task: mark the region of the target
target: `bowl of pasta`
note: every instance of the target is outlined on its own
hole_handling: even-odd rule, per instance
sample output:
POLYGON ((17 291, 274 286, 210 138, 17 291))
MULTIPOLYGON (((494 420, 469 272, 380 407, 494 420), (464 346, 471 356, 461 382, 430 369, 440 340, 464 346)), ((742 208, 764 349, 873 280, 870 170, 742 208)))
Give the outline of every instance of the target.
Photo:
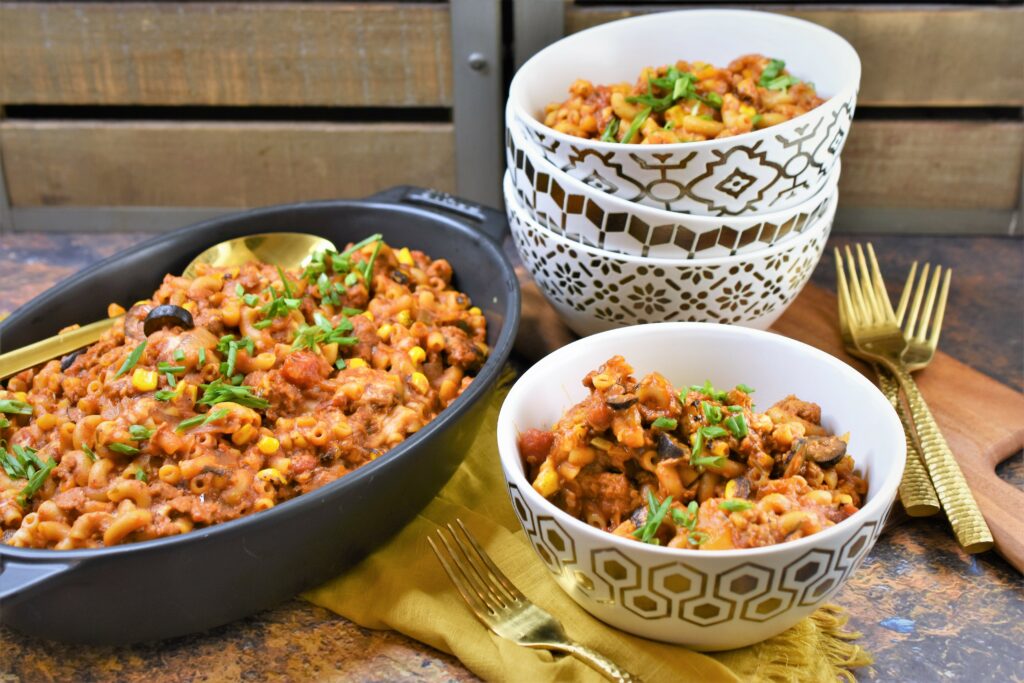
POLYGON ((710 651, 747 646, 785 631, 829 600, 864 560, 884 526, 902 474, 906 446, 899 420, 884 395, 858 372, 828 354, 783 336, 743 328, 699 323, 662 323, 615 330, 581 339, 547 356, 520 377, 502 406, 497 431, 500 459, 514 511, 537 555, 563 589, 590 614, 618 628, 645 637, 710 651))
POLYGON ((554 167, 526 137, 521 128, 511 117, 507 117, 506 140, 506 158, 508 170, 522 206, 534 220, 560 235, 596 248, 633 256, 673 259, 703 259, 756 252, 782 243, 817 225, 839 196, 836 191, 841 171, 839 162, 830 173, 825 185, 802 201, 786 209, 739 216, 712 217, 670 211, 629 201, 596 189, 554 167))
POLYGON ((560 234, 532 218, 507 172, 504 185, 506 209, 515 247, 541 292, 566 324, 579 335, 588 335, 618 327, 654 322, 689 321, 724 323, 766 329, 781 315, 805 286, 825 247, 835 213, 838 197, 833 198, 825 214, 806 224, 800 233, 760 250, 731 255, 688 259, 644 257, 618 253, 585 244, 560 234))
POLYGON ((685 10, 654 13, 604 24, 568 36, 537 53, 518 70, 510 86, 509 108, 533 145, 554 166, 593 187, 626 200, 668 210, 711 216, 738 216, 789 208, 821 189, 840 156, 854 112, 862 67, 856 52, 844 38, 814 23, 765 12, 737 10, 685 10))

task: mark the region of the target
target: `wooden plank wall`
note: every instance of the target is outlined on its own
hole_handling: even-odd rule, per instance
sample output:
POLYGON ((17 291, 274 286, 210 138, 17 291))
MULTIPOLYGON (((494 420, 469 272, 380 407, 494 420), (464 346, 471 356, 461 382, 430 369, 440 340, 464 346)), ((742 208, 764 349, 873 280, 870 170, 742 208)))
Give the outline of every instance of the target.
MULTIPOLYGON (((849 230, 882 230, 903 227, 944 232, 970 232, 980 227, 987 232, 1020 233, 1021 190, 1024 161, 1024 122, 1020 119, 1024 97, 1024 5, 857 5, 827 6, 809 3, 783 6, 759 4, 755 8, 800 17, 828 27, 848 39, 861 56, 863 71, 857 116, 844 152, 840 207, 860 223, 837 221, 837 228, 849 230), (907 209, 918 210, 920 218, 906 225, 907 209)), ((569 0, 565 4, 567 34, 635 14, 687 7, 687 3, 640 6, 579 5, 569 0)))
POLYGON ((37 207, 246 207, 315 198, 364 196, 396 184, 417 184, 455 192, 450 16, 448 3, 350 2, 5 2, 0 2, 0 157, 13 213, 37 207))

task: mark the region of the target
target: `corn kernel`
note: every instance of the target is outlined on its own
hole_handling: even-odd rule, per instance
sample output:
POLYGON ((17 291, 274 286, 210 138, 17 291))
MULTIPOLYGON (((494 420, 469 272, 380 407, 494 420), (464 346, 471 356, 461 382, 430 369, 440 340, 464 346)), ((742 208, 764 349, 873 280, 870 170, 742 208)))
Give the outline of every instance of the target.
POLYGON ((125 314, 125 310, 121 305, 114 303, 108 304, 107 313, 109 318, 116 317, 125 314))
POLYGON ((431 351, 437 352, 443 350, 445 347, 445 343, 443 335, 437 331, 433 331, 428 334, 426 342, 427 348, 431 351))
POLYGON ((361 358, 356 357, 356 358, 347 359, 346 364, 348 368, 363 368, 367 367, 366 361, 361 358))
POLYGON ((255 435, 255 428, 248 424, 243 424, 231 437, 231 442, 237 446, 241 446, 247 443, 255 435))
POLYGON ((264 436, 257 442, 257 447, 262 454, 269 455, 276 453, 279 448, 279 441, 275 437, 269 436, 264 436))
POLYGON ((158 372, 147 370, 140 368, 134 370, 132 377, 132 385, 140 391, 151 391, 155 390, 158 382, 158 372))
POLYGON ((429 389, 429 383, 425 375, 419 372, 415 372, 411 374, 410 382, 414 388, 422 394, 426 394, 429 389))
POLYGON ((752 106, 744 104, 740 106, 740 112, 747 117, 751 118, 755 116, 757 112, 752 106))
POLYGON ((476 306, 472 306, 468 311, 470 314, 476 316, 476 315, 480 315, 482 314, 482 310, 478 307, 476 306))
POLYGON ((191 301, 185 301, 181 307, 189 311, 191 314, 196 315, 197 311, 197 307, 195 302, 191 301))
POLYGON ((393 329, 392 325, 386 323, 377 329, 377 334, 379 338, 385 341, 389 339, 393 329))
POLYGON ((853 500, 849 494, 840 494, 837 498, 839 504, 843 505, 847 505, 852 504, 853 500))
POLYGON ((371 321, 375 320, 374 314, 370 311, 368 310, 361 314, 361 315, 371 321))
POLYGON ((413 346, 408 352, 409 358, 415 363, 421 363, 425 360, 426 356, 426 352, 422 347, 418 346, 413 346))
POLYGON ((398 262, 404 265, 410 266, 414 265, 414 261, 408 248, 403 246, 396 254, 398 262))
POLYGON ((558 490, 559 482, 558 474, 552 469, 547 469, 540 472, 532 485, 536 491, 546 498, 551 496, 558 490))
POLYGON ((408 327, 411 323, 411 315, 409 311, 405 309, 403 309, 396 314, 396 321, 403 326, 408 327))
POLYGON ((728 442, 724 441, 715 441, 711 447, 711 453, 715 456, 719 457, 723 457, 728 456, 729 452, 729 447, 728 442))
POLYGON ((736 498, 735 497, 737 486, 735 479, 730 479, 726 485, 724 493, 726 499, 736 498))
POLYGON ((274 468, 266 468, 261 470, 257 473, 257 477, 263 481, 280 484, 282 485, 287 484, 287 481, 280 471, 274 468))
POLYGON ((57 416, 50 413, 46 413, 39 416, 36 421, 38 427, 43 430, 49 430, 55 427, 57 423, 57 416))
POLYGON ((15 399, 22 402, 27 402, 27 393, 23 391, 18 391, 13 394, 15 399))

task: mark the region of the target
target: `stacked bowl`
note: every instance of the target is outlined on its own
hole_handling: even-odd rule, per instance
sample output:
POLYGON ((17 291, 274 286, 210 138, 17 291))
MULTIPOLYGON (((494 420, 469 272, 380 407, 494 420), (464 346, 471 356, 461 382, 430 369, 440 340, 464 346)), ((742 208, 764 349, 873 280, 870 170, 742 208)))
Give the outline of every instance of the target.
POLYGON ((514 76, 506 109, 506 206, 517 251, 544 294, 570 327, 582 336, 630 324, 669 321, 698 321, 728 323, 764 329, 773 323, 806 284, 824 249, 838 202, 839 157, 853 116, 861 66, 855 50, 840 36, 809 22, 773 14, 738 10, 690 10, 651 14, 606 24, 566 37, 536 54, 514 76), (748 52, 783 59, 795 75, 814 84, 824 102, 808 112, 772 126, 730 137, 671 144, 628 144, 572 136, 544 125, 545 106, 563 100, 570 85, 580 78, 596 83, 631 82, 644 67, 698 60, 721 66, 748 52))

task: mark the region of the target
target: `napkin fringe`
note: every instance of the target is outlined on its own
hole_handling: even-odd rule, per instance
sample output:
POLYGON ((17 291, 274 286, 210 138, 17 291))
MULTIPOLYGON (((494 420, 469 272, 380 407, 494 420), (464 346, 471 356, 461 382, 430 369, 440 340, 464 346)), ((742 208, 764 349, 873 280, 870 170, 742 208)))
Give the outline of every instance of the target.
POLYGON ((804 628, 796 627, 753 648, 759 650, 755 678, 761 681, 781 682, 794 680, 794 674, 811 666, 815 654, 824 658, 830 669, 831 679, 849 683, 855 683, 856 679, 853 669, 872 665, 874 660, 870 653, 851 641, 863 637, 860 632, 845 630, 849 617, 844 608, 827 603, 815 611, 809 618, 813 625, 815 644, 808 648, 808 634, 804 628))

